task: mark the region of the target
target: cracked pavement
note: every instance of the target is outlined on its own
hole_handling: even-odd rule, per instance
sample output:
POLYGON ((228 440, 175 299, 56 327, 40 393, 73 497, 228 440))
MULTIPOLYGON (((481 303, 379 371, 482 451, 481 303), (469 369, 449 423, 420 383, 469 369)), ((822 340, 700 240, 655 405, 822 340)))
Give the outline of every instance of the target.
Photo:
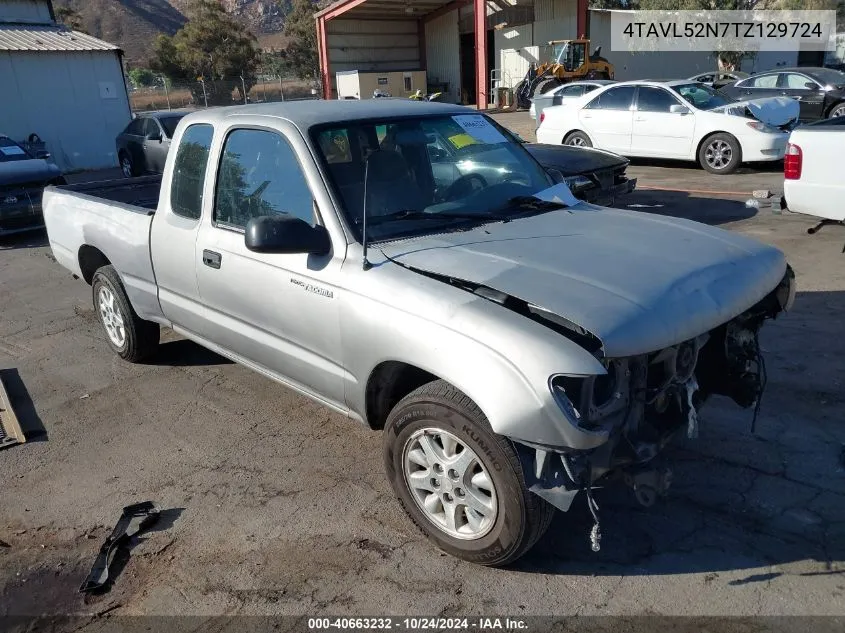
MULTIPOLYGON (((450 558, 430 545, 403 515, 383 474, 381 436, 164 330, 161 353, 148 365, 129 365, 110 353, 93 311, 89 286, 74 280, 52 260, 43 233, 0 240, 0 369, 25 428, 43 433, 26 444, 0 452, 0 614, 116 614, 442 615, 502 614, 845 615, 845 398, 841 384, 845 375, 845 255, 841 254, 845 233, 833 226, 812 237, 805 234, 809 220, 745 209, 744 198, 640 189, 616 206, 691 217, 750 235, 784 249, 796 271, 799 290, 794 312, 765 327, 762 337, 769 377, 755 436, 750 435, 751 412, 717 398, 702 411, 699 439, 677 441, 666 454, 674 468, 674 487, 653 508, 640 508, 624 487, 598 491, 603 533, 601 553, 591 553, 587 535, 592 522, 580 496, 569 513, 557 515, 548 533, 528 556, 510 569, 488 569, 450 558), (159 524, 139 539, 110 594, 84 598, 76 591, 124 505, 150 499, 165 511, 159 524)), ((644 186, 745 191, 781 183, 776 168, 717 178, 690 166, 635 163, 630 169, 644 186)), ((525 115, 501 115, 508 126, 527 125, 525 115)))

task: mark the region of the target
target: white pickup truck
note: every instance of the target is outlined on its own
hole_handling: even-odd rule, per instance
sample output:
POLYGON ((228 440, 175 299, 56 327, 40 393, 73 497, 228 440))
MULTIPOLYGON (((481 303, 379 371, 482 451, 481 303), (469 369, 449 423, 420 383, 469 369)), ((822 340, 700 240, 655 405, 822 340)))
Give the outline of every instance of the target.
POLYGON ((842 151, 845 146, 845 117, 838 117, 800 126, 790 133, 784 161, 784 191, 780 207, 793 212, 816 217, 821 219, 816 226, 808 230, 811 234, 816 232, 825 224, 842 223, 845 218, 845 180, 841 163, 842 151))
POLYGON ((508 132, 485 115, 457 105, 378 99, 239 106, 191 113, 179 122, 162 176, 46 189, 43 208, 50 244, 57 262, 92 286, 92 298, 109 346, 122 358, 133 362, 155 352, 162 324, 383 433, 384 468, 399 501, 415 524, 445 552, 485 565, 504 565, 524 555, 549 526, 554 509, 568 511, 576 496, 587 501, 596 521, 589 537, 594 550, 599 547, 599 519, 592 492, 616 475, 626 475, 641 503, 651 505, 671 479, 655 459, 675 434, 697 435, 699 409, 715 394, 727 395, 741 407, 756 408, 766 383, 758 333, 765 323, 790 308, 795 296, 794 275, 781 251, 744 236, 686 220, 599 207, 577 199, 508 132))

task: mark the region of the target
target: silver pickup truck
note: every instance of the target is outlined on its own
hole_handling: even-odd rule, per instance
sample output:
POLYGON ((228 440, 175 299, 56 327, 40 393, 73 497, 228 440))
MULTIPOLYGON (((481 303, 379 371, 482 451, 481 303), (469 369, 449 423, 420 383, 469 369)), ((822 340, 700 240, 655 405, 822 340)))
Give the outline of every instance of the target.
POLYGON ((739 235, 690 221, 600 207, 575 199, 557 175, 545 171, 518 141, 487 116, 459 106, 398 100, 306 102, 221 108, 189 114, 179 123, 163 176, 47 189, 43 203, 49 241, 57 261, 92 287, 93 300, 111 349, 129 362, 155 353, 162 325, 382 432, 387 477, 408 516, 437 546, 457 557, 488 565, 505 565, 526 553, 548 527, 555 508, 566 511, 581 492, 596 520, 588 540, 599 548, 599 512, 592 492, 618 474, 647 506, 667 487, 669 476, 657 455, 676 433, 697 434, 699 409, 712 394, 724 394, 745 408, 756 406, 765 381, 757 333, 765 321, 789 309, 795 295, 794 276, 781 251, 739 235), (432 147, 433 140, 452 143, 456 156, 450 164, 432 147))

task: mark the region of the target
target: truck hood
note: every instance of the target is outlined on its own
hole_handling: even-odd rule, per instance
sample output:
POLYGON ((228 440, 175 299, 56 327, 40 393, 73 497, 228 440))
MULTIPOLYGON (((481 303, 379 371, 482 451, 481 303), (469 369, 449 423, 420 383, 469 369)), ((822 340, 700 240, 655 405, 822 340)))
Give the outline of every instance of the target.
POLYGON ((787 270, 784 255, 777 249, 733 233, 691 221, 580 204, 572 208, 502 223, 489 224, 462 232, 445 233, 377 245, 385 257, 411 269, 485 286, 530 303, 584 328, 601 341, 606 357, 622 357, 656 351, 698 336, 734 318, 761 300, 777 286, 787 270))
POLYGON ((712 110, 710 112, 720 112, 745 117, 747 113, 761 122, 774 127, 779 127, 799 118, 800 104, 796 100, 789 97, 769 97, 735 102, 712 110))
POLYGON ((57 166, 42 159, 32 159, 16 161, 0 162, 0 186, 11 185, 34 182, 46 182, 61 175, 61 171, 57 166))

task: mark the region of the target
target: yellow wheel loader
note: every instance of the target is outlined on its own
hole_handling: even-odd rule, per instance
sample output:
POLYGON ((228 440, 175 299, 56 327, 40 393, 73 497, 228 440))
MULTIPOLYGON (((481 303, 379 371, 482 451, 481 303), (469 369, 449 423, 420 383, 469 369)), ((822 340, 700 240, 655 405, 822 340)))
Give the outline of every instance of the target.
POLYGON ((517 107, 529 109, 532 97, 536 94, 542 94, 568 82, 586 79, 614 79, 614 66, 601 56, 601 46, 589 55, 590 39, 581 38, 576 40, 553 40, 548 43, 552 50, 551 61, 538 65, 532 64, 525 78, 515 88, 517 107))

